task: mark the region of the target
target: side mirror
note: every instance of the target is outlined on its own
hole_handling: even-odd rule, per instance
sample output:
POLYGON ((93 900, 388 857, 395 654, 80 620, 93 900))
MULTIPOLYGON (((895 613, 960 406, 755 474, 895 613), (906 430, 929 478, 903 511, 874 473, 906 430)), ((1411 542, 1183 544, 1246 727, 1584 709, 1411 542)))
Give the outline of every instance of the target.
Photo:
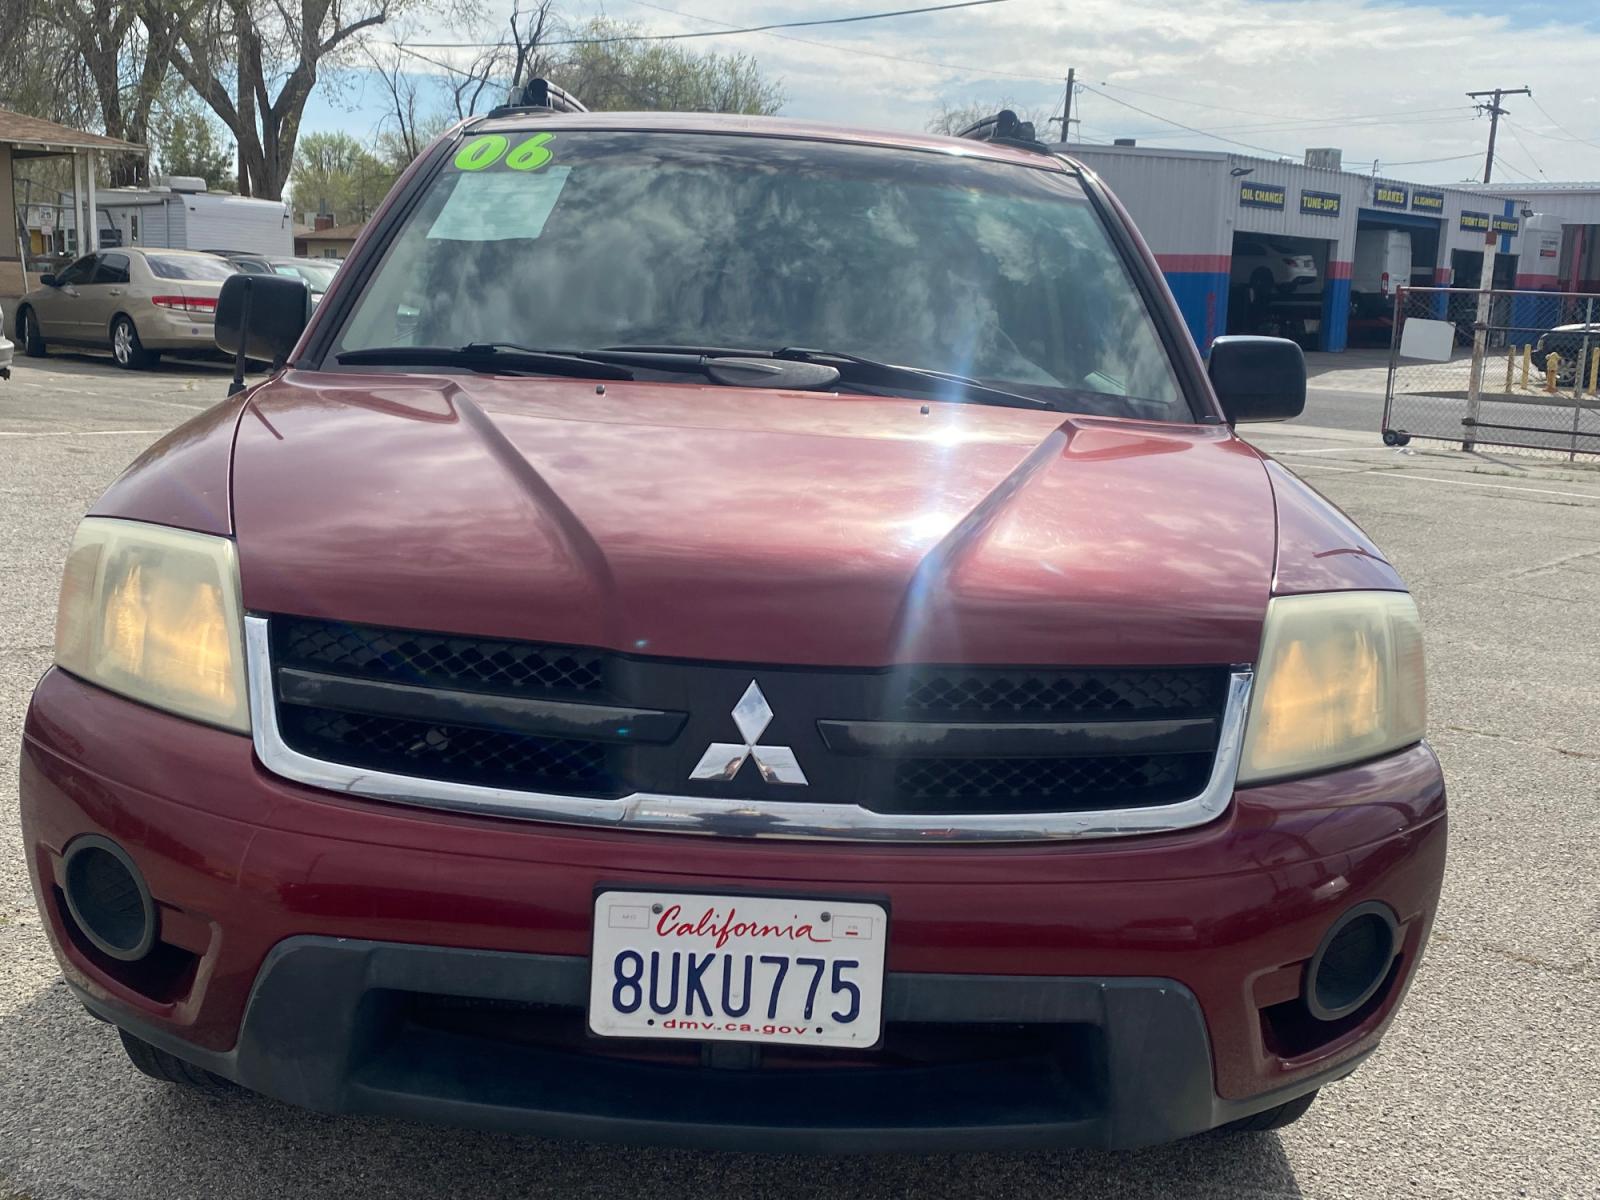
POLYGON ((310 290, 303 279, 276 275, 253 275, 238 273, 229 276, 222 285, 215 312, 214 337, 219 348, 236 357, 235 383, 242 386, 242 368, 245 357, 268 362, 275 368, 281 365, 298 341, 309 320, 311 309, 310 290))
POLYGON ((52 288, 56 288, 60 286, 58 278, 54 273, 41 275, 39 281, 41 286, 52 288))
POLYGON ((1287 420, 1299 416, 1305 405, 1307 379, 1303 353, 1296 343, 1287 339, 1260 336, 1232 335, 1215 338, 1208 360, 1208 373, 1228 423, 1287 420))

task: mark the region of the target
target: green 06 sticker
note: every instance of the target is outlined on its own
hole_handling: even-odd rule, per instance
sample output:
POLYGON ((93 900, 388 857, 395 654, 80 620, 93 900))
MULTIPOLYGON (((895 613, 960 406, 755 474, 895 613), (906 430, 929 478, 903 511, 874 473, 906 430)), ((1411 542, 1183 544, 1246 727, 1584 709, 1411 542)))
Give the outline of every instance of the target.
POLYGON ((467 143, 455 156, 454 165, 459 169, 471 171, 481 170, 490 166, 501 158, 509 144, 504 136, 495 133, 478 137, 467 143))
POLYGON ((508 138, 498 134, 486 134, 473 139, 459 150, 453 161, 455 168, 467 171, 477 171, 490 167, 504 158, 507 167, 521 171, 533 170, 548 163, 553 155, 546 145, 553 137, 553 133, 545 132, 536 135, 522 142, 507 154, 508 138))
POLYGON ((546 164, 552 157, 552 153, 545 145, 554 137, 552 133, 544 132, 524 141, 509 153, 505 160, 507 166, 515 170, 533 170, 546 164))

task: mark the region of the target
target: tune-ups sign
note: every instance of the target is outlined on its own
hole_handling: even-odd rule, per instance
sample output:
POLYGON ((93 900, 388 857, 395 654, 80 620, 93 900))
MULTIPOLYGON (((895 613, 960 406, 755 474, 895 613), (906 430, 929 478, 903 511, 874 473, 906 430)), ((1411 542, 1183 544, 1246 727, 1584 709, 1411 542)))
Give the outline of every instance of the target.
POLYGON ((1302 214, 1330 217, 1338 217, 1341 209, 1341 194, 1303 189, 1300 193, 1300 210, 1302 214))

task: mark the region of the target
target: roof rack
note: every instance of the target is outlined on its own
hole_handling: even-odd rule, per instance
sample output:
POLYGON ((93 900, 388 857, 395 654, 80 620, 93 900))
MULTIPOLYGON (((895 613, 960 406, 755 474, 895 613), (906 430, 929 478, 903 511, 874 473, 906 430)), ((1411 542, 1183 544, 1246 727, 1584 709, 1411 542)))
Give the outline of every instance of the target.
POLYGON ((1048 147, 1038 140, 1034 124, 1020 120, 1015 112, 1009 109, 1004 109, 994 115, 978 121, 957 133, 956 137, 1011 146, 1023 149, 1048 153, 1048 147))
POLYGON ((569 92, 542 77, 537 77, 530 80, 519 89, 513 89, 506 104, 495 107, 487 115, 492 118, 523 112, 585 113, 589 111, 585 105, 569 92))

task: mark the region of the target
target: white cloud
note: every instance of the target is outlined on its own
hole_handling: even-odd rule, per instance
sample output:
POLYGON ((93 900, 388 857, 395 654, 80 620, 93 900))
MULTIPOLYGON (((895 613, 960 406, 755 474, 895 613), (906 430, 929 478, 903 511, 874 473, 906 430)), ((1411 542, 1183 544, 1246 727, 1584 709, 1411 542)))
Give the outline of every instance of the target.
MULTIPOLYGON (((1307 146, 1341 146, 1348 167, 1464 156, 1458 160, 1394 167, 1399 174, 1424 181, 1454 181, 1479 172, 1488 124, 1475 116, 1465 91, 1532 83, 1539 105, 1570 132, 1595 144, 1577 143, 1525 97, 1508 98, 1497 179, 1541 178, 1556 180, 1600 178, 1600 98, 1593 64, 1600 60, 1600 31, 1574 24, 1534 26, 1515 14, 1487 15, 1375 0, 1322 4, 1276 0, 1072 0, 1068 3, 1009 0, 983 7, 878 22, 795 30, 783 37, 756 34, 695 40, 698 48, 754 54, 767 73, 781 80, 789 99, 782 115, 867 126, 920 130, 939 105, 1010 98, 1021 107, 1058 110, 1067 66, 1091 89, 1078 96, 1083 135, 1095 141, 1136 134, 1141 142, 1223 150, 1228 145, 1186 133, 1124 105, 1295 157, 1307 146)), ((699 32, 715 27, 706 19, 743 25, 872 11, 872 0, 752 3, 747 0, 660 0, 683 16, 629 0, 610 0, 609 16, 641 23, 654 32, 699 32)), ((584 16, 584 0, 566 5, 568 16, 584 16)))

